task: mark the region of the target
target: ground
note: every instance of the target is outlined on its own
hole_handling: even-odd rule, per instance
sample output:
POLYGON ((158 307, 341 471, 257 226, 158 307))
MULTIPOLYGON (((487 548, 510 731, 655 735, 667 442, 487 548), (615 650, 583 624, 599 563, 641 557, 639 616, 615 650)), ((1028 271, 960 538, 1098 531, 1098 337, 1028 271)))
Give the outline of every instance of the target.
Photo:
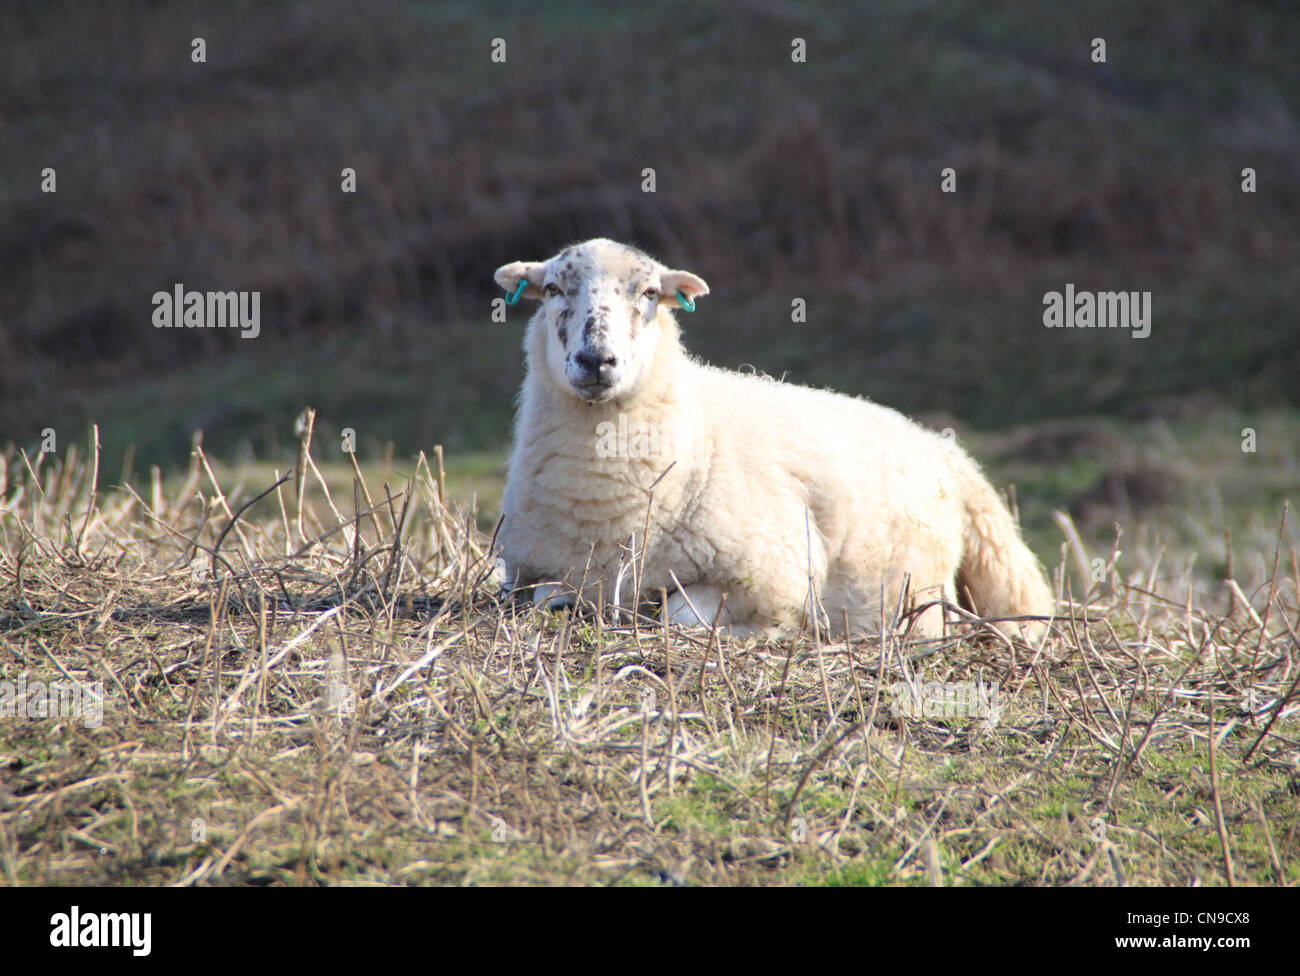
MULTIPOLYGON (((492 530, 453 498, 438 458, 412 466, 410 477, 321 475, 306 450, 301 508, 293 478, 241 513, 239 508, 275 483, 273 473, 212 465, 199 447, 188 477, 137 489, 97 488, 93 460, 10 455, 0 517, 0 681, 103 683, 102 723, 81 715, 0 719, 0 874, 8 884, 1025 884, 1154 885, 1293 884, 1300 879, 1300 739, 1296 726, 1296 571, 1290 525, 1267 551, 1236 551, 1236 588, 1169 568, 1187 555, 1097 551, 1087 528, 1054 574, 1069 590, 1053 636, 1039 647, 1009 642, 979 625, 935 646, 912 643, 899 616, 888 640, 830 644, 809 633, 792 640, 736 642, 632 619, 550 613, 502 600, 485 557, 492 530), (1093 553, 1105 564, 1092 582, 1093 553)), ((1053 429, 1005 436, 998 442, 1031 469, 1017 438, 1051 444, 1053 429)), ((477 464, 485 487, 497 468, 477 464)))

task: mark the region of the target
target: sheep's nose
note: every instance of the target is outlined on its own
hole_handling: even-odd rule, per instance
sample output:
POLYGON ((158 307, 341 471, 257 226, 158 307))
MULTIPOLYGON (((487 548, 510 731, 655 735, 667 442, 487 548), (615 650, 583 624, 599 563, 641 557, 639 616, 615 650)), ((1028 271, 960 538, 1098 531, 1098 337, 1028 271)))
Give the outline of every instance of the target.
POLYGON ((601 351, 585 348, 575 353, 575 360, 587 374, 597 377, 600 375, 602 368, 613 368, 617 363, 616 357, 612 355, 606 355, 601 351))

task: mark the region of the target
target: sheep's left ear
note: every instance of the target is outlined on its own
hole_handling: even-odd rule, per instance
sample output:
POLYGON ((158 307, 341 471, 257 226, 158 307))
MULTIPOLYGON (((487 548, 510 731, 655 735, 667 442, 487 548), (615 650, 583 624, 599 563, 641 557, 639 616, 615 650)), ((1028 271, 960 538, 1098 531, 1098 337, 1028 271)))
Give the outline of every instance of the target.
POLYGON ((666 298, 670 298, 674 296, 680 291, 688 301, 693 301, 697 297, 709 294, 709 289, 705 281, 699 277, 689 272, 677 270, 662 272, 660 276, 661 291, 666 298))
POLYGON ((508 293, 513 295, 522 279, 528 280, 528 286, 522 296, 539 301, 544 297, 541 285, 547 264, 539 262, 515 262, 498 268, 494 274, 495 281, 508 293))

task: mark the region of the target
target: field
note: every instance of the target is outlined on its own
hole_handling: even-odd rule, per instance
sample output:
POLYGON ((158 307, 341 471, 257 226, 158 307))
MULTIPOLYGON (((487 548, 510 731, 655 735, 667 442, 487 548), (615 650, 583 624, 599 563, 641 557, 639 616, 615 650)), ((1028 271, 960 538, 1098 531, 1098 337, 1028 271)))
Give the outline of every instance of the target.
POLYGON ((1275 3, 1090 2, 1085 13, 970 0, 894 0, 869 6, 745 2, 735 11, 673 0, 622 17, 589 2, 457 4, 378 0, 363 14, 345 0, 305 4, 232 0, 218 13, 196 2, 101 6, 49 1, 0 8, 0 316, 0 442, 33 446, 47 427, 79 442, 98 423, 106 467, 116 473, 130 444, 140 461, 183 468, 196 428, 216 457, 273 456, 304 403, 318 408, 324 430, 355 429, 364 459, 393 441, 400 456, 443 443, 451 456, 504 449, 519 372, 520 321, 491 322, 492 270, 511 259, 540 259, 574 240, 611 235, 704 276, 714 293, 688 326, 688 348, 713 362, 869 396, 911 413, 942 411, 980 430, 1091 416, 1137 419, 1166 412, 1168 398, 1212 395, 1233 411, 1295 411, 1300 339, 1294 308, 1300 252, 1299 20, 1275 3), (1042 329, 1042 294, 1071 280, 1081 288, 1151 290, 1155 324, 1148 340, 1042 329), (257 289, 265 322, 254 342, 222 330, 154 330, 149 296, 178 282, 195 289, 257 289), (1099 31, 1111 42, 1106 65, 1088 62, 1089 40, 1099 31), (498 33, 512 42, 506 65, 488 61, 488 42, 498 33), (627 58, 670 22, 678 39, 627 58), (341 167, 358 170, 358 193, 339 193, 341 167), (56 169, 59 192, 40 194, 36 173, 56 169), (789 60, 792 35, 809 41, 807 64, 789 60), (956 194, 937 192, 944 166, 959 172, 956 194), (207 39, 209 63, 190 62, 192 36, 207 39), (790 323, 792 297, 808 300, 808 322, 790 323), (1258 193, 1241 193, 1242 167, 1258 170, 1258 193), (657 192, 641 192, 644 167, 657 169, 657 192))
POLYGON ((1114 550, 1091 554, 1080 537, 1055 572, 1064 600, 1051 637, 1036 647, 1010 642, 975 620, 935 646, 908 640, 906 615, 894 614, 885 640, 832 644, 806 633, 791 641, 739 641, 663 627, 649 609, 635 620, 545 611, 503 601, 476 513, 452 501, 439 456, 373 485, 361 469, 321 471, 311 456, 311 421, 303 424, 297 477, 224 482, 199 445, 184 480, 99 489, 96 454, 26 457, 8 465, 0 532, 0 632, 7 648, 0 679, 101 688, 102 717, 89 705, 0 725, 0 876, 9 884, 331 884, 1272 885, 1300 881, 1297 578, 1293 522, 1278 525, 1273 553, 1240 555, 1216 588, 1156 557, 1144 565, 1114 550))
POLYGON ((1068 6, 983 0, 700 4, 410 0, 115 4, 14 0, 0 5, 0 885, 1292 885, 1300 881, 1300 322, 1300 17, 1280 0, 1097 0, 1068 6), (935 647, 912 641, 901 607, 879 641, 744 641, 662 628, 649 593, 637 618, 541 612, 502 595, 489 552, 500 509, 525 312, 493 320, 493 269, 596 235, 625 240, 707 279, 712 293, 682 324, 687 349, 712 363, 871 398, 956 435, 1010 499, 1061 600, 1050 638, 1027 647, 969 619, 935 647), (1065 287, 1151 292, 1151 334, 1042 328, 1044 294, 1065 287), (153 328, 151 295, 176 287, 258 294, 261 332, 153 328))

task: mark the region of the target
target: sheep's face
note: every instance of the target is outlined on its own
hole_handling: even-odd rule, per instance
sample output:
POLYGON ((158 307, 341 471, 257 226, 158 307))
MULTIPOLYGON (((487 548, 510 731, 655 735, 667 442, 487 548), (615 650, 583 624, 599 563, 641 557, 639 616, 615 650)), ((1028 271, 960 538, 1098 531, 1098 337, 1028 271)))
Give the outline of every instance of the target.
POLYGON ((508 292, 514 294, 523 278, 528 282, 523 296, 542 302, 532 327, 546 329, 546 373, 557 388, 591 403, 628 398, 642 387, 650 371, 661 332, 660 303, 675 305, 678 290, 689 300, 709 292, 703 280, 688 272, 670 270, 637 249, 602 238, 575 245, 543 263, 518 262, 498 268, 494 278, 508 292))

